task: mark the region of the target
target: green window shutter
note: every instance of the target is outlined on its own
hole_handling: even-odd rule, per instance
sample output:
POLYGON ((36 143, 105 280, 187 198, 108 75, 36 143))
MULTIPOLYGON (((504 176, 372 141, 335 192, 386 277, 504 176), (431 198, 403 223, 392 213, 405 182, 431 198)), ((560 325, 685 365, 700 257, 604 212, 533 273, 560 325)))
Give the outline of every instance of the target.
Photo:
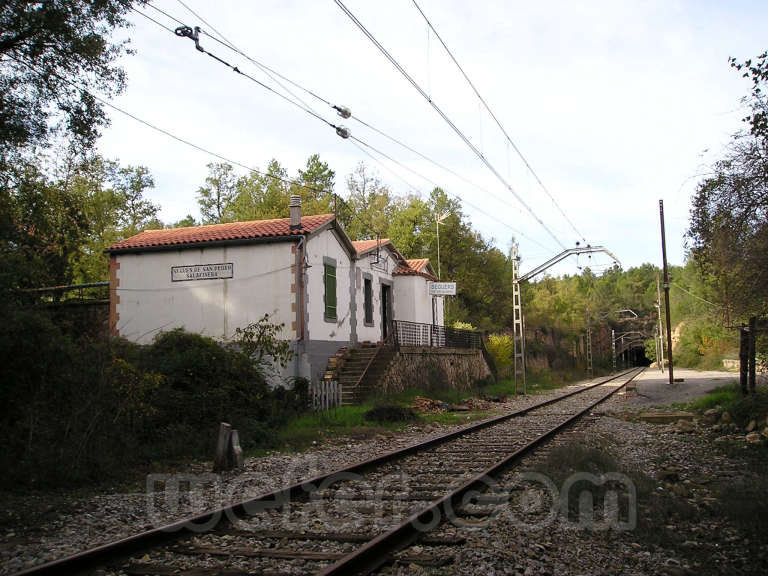
POLYGON ((328 318, 337 318, 337 306, 336 283, 336 267, 332 265, 326 264, 324 266, 325 292, 325 316, 328 318))

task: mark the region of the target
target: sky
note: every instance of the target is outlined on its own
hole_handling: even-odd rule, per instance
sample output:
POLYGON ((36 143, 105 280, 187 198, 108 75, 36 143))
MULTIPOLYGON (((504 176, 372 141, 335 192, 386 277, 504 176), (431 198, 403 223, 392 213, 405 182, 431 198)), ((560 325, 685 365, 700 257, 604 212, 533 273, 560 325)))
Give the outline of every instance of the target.
MULTIPOLYGON (((727 64, 729 55, 743 61, 767 50, 768 4, 758 1, 517 1, 416 0, 511 139, 510 145, 411 0, 344 0, 344 4, 493 166, 504 182, 494 174, 332 0, 267 0, 251 1, 155 0, 151 4, 187 25, 202 27, 200 46, 279 92, 284 92, 254 64, 210 37, 218 33, 243 53, 330 102, 349 107, 354 117, 343 120, 325 103, 291 86, 291 90, 328 122, 348 127, 354 136, 398 163, 340 136, 324 122, 196 50, 191 39, 179 37, 134 11, 129 17, 135 26, 119 34, 135 52, 121 60, 128 77, 128 88, 112 102, 131 115, 228 159, 262 171, 274 157, 294 176, 315 152, 336 171, 336 193, 347 197, 346 177, 363 161, 395 194, 427 194, 436 185, 460 199, 472 226, 506 252, 515 238, 519 245, 523 273, 579 242, 610 249, 625 269, 648 262, 661 266, 659 199, 664 201, 669 263, 683 264, 690 198, 747 114, 742 101, 751 85, 727 64), (362 125, 359 118, 452 171, 446 171, 362 125)), ((208 173, 206 164, 221 160, 162 134, 112 109, 110 127, 105 129, 98 148, 104 156, 151 169, 156 184, 147 196, 161 206, 160 218, 169 223, 190 214, 200 218, 195 194, 208 173)), ((585 265, 599 273, 613 262, 609 256, 572 257, 548 271, 553 275, 578 273, 585 265)), ((180 25, 148 5, 142 11, 172 30, 180 25)))

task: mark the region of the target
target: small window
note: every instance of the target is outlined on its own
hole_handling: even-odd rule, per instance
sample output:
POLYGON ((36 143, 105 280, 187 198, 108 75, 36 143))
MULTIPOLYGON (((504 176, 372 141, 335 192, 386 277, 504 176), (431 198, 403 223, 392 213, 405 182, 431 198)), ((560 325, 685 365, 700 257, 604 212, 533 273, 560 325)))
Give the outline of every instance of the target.
POLYGON ((372 290, 372 278, 364 278, 364 323, 369 325, 373 325, 373 313, 372 290))
POLYGON ((325 317, 329 319, 336 319, 337 317, 336 275, 336 266, 324 263, 325 306, 325 317))

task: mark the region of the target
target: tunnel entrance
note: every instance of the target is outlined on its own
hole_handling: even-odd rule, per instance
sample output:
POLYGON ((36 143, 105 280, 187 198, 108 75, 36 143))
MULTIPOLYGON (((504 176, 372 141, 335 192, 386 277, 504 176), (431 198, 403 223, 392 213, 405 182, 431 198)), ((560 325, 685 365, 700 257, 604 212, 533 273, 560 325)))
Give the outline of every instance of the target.
POLYGON ((622 352, 617 351, 617 367, 621 369, 626 368, 644 366, 650 366, 651 362, 647 357, 645 353, 645 346, 638 344, 633 346, 632 346, 622 352))

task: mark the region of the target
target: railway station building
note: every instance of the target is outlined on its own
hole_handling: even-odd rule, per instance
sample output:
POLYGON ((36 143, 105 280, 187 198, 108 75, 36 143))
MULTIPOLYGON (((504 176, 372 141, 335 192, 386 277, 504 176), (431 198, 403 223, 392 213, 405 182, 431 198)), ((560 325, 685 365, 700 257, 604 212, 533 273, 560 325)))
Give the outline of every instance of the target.
POLYGON ((281 338, 291 341, 295 357, 274 383, 297 376, 318 381, 332 356, 342 347, 354 347, 366 342, 375 343, 386 339, 394 319, 443 326, 443 298, 430 296, 429 284, 437 279, 428 259, 407 260, 388 239, 351 241, 333 214, 302 215, 299 196, 291 198, 290 218, 275 219, 145 231, 109 246, 110 333, 138 343, 150 343, 159 332, 180 328, 225 341, 233 339, 236 330, 269 315, 270 322, 283 325, 281 338))

